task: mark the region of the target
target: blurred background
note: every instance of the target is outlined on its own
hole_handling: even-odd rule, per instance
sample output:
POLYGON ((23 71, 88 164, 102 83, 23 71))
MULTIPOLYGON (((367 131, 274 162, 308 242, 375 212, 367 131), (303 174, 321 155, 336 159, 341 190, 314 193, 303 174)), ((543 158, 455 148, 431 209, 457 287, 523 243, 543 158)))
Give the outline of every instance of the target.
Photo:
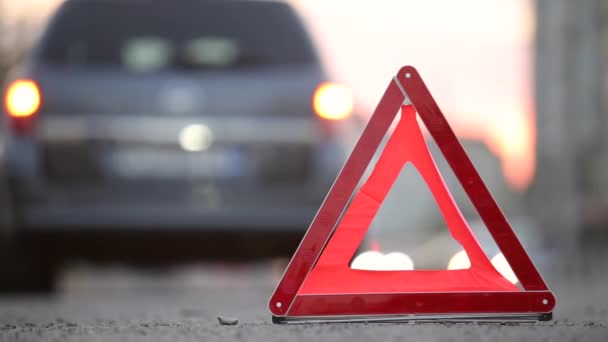
MULTIPOLYGON (((579 271, 585 274, 597 273, 608 241, 608 127, 607 104, 608 0, 537 0, 389 1, 294 0, 281 2, 180 0, 175 2, 99 0, 0 0, 0 77, 2 81, 3 116, 0 140, 0 229, 3 249, 0 264, 6 270, 3 285, 8 290, 47 290, 61 286, 99 286, 99 281, 88 281, 91 270, 119 270, 118 283, 141 268, 123 270, 125 264, 157 270, 159 266, 214 264, 202 270, 195 266, 178 279, 194 281, 222 269, 225 262, 266 260, 276 279, 301 238, 391 78, 402 65, 415 65, 489 188, 539 268, 551 277, 579 271)), ((452 240, 435 203, 415 169, 406 167, 396 182, 359 251, 398 252, 405 255, 415 269, 466 268, 459 244, 452 240)), ((427 143, 456 201, 489 256, 506 278, 509 271, 479 218, 433 142, 427 143)))

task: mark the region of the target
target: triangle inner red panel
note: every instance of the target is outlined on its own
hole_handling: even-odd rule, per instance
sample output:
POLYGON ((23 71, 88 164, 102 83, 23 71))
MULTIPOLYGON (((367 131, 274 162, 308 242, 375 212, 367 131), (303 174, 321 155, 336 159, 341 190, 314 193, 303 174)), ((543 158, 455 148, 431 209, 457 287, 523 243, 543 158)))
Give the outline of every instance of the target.
POLYGON ((269 309, 275 316, 416 314, 427 313, 485 313, 550 312, 555 305, 555 299, 523 248, 509 224, 478 174, 416 70, 410 66, 404 66, 390 84, 299 246, 269 302, 269 309), (471 262, 470 269, 447 271, 371 271, 349 269, 349 262, 401 169, 408 162, 412 163, 423 177, 436 201, 452 235, 465 249, 471 262), (523 287, 523 292, 507 281, 494 269, 459 211, 433 161, 416 120, 416 111, 423 122, 523 287), (402 115, 370 177, 356 194, 351 205, 340 220, 341 215, 399 109, 405 103, 412 103, 403 107, 402 115))
POLYGON ((353 293, 393 292, 501 291, 514 291, 519 290, 495 270, 471 231, 449 192, 432 158, 416 119, 416 112, 413 105, 402 107, 402 115, 371 175, 355 196, 352 202, 312 270, 297 294, 330 294, 353 293), (437 202, 453 237, 465 248, 471 262, 470 269, 445 271, 381 271, 357 270, 350 269, 349 263, 356 249, 360 244, 377 212, 406 162, 411 162, 421 174, 437 202))

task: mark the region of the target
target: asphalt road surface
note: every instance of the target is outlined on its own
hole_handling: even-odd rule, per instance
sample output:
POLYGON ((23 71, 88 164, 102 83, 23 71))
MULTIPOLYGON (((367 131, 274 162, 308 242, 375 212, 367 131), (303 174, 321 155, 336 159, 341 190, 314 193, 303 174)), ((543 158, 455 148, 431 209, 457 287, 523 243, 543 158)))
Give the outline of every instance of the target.
POLYGON ((270 262, 245 265, 202 265, 167 273, 153 272, 132 272, 121 269, 106 269, 102 271, 90 271, 78 267, 63 278, 61 292, 51 297, 0 297, 0 341, 234 341, 394 341, 398 340, 423 341, 608 341, 608 276, 603 271, 603 263, 599 263, 595 272, 570 272, 567 277, 546 277, 558 299, 554 322, 516 324, 512 323, 492 324, 458 323, 350 324, 323 324, 288 326, 272 324, 265 306, 280 272, 275 264, 270 262), (236 326, 219 325, 217 316, 239 319, 236 326))

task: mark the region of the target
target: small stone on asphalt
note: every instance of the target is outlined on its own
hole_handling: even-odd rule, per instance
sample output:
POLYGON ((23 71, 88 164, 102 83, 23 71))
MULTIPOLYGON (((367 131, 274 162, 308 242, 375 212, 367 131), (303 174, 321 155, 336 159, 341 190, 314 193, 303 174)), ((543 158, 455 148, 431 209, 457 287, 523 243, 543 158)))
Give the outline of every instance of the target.
POLYGON ((217 316, 220 325, 237 325, 238 323, 238 319, 233 318, 223 317, 217 316))

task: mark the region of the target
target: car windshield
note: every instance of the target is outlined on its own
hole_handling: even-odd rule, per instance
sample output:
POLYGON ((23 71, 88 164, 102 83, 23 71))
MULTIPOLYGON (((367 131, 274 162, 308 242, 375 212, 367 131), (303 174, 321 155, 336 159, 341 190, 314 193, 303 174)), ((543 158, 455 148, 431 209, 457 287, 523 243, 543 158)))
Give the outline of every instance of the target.
POLYGON ((270 2, 208 2, 187 0, 158 2, 144 1, 125 2, 121 1, 96 1, 69 1, 54 20, 42 43, 41 58, 46 63, 60 66, 87 67, 97 66, 119 68, 137 72, 145 72, 179 68, 192 69, 226 69, 260 67, 279 65, 312 64, 318 62, 313 47, 298 18, 286 4, 270 2))

